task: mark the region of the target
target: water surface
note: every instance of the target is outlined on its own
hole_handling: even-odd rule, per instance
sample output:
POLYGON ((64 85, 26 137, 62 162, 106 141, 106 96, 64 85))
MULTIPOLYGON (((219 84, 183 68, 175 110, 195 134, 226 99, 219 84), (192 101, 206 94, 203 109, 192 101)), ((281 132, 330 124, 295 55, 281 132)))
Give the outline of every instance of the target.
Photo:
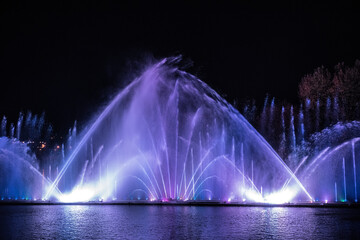
POLYGON ((360 209, 292 208, 270 207, 211 207, 199 206, 195 207, 185 206, 154 206, 90 205, 36 205, 32 206, 0 206, 0 229, 1 239, 265 239, 360 239, 360 209))

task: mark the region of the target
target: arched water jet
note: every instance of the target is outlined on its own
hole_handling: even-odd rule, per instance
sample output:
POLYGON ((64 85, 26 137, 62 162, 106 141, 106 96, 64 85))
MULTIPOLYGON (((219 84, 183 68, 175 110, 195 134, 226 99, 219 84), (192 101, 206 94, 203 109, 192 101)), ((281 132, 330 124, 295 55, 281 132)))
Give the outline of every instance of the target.
MULTIPOLYGON (((3 198, 15 198, 42 199, 45 190, 47 186, 50 186, 50 182, 44 175, 40 173, 38 162, 35 156, 30 154, 30 150, 27 144, 21 142, 15 139, 10 139, 6 137, 0 137, 0 196, 3 198)), ((61 193, 58 188, 54 189, 56 197, 60 197, 61 193)))
POLYGON ((335 202, 339 200, 344 202, 349 201, 357 202, 357 175, 356 148, 358 148, 357 144, 360 140, 360 138, 354 138, 341 143, 336 146, 325 148, 317 155, 306 158, 305 163, 300 164, 295 173, 314 196, 321 201, 329 200, 335 202), (329 193, 336 191, 334 195, 329 193))
POLYGON ((56 178, 48 191, 45 196, 45 199, 48 199, 49 197, 53 192, 55 188, 58 184, 64 174, 76 156, 83 146, 88 140, 101 122, 107 115, 115 104, 125 95, 127 89, 130 88, 138 82, 134 81, 133 83, 128 86, 125 90, 119 93, 111 103, 106 108, 100 115, 94 123, 89 130, 78 144, 77 146, 65 163, 64 167, 61 170, 59 174, 56 178))
MULTIPOLYGON (((125 174, 117 169, 125 161, 130 161, 126 174, 130 174, 139 178, 149 187, 144 190, 151 192, 153 197, 164 198, 180 198, 185 199, 191 194, 195 197, 198 184, 208 177, 214 175, 227 180, 225 188, 212 181, 204 182, 199 190, 210 188, 214 197, 226 200, 240 185, 255 189, 261 185, 266 195, 279 191, 288 179, 293 179, 291 186, 305 200, 313 199, 296 177, 277 154, 258 132, 229 104, 212 89, 195 77, 177 68, 174 63, 178 62, 179 58, 168 58, 149 68, 138 78, 116 96, 83 135, 46 194, 46 198, 50 198, 54 189, 62 178, 69 167, 76 160, 80 166, 89 157, 83 147, 88 146, 92 138, 91 149, 98 149, 103 146, 101 161, 94 165, 99 170, 99 176, 85 178, 83 184, 84 188, 91 183, 102 182, 102 169, 105 165, 110 171, 110 176, 104 178, 103 187, 96 189, 94 196, 103 196, 102 189, 113 189, 113 182, 117 181, 116 197, 122 198, 126 195, 122 188, 121 177, 114 173, 125 174), (119 141, 123 141, 116 151, 109 154, 119 141), (241 174, 233 175, 234 169, 241 169, 241 174), (218 156, 222 156, 209 167, 210 163, 218 156), (161 182, 164 191, 158 191, 161 182)), ((129 183, 128 188, 138 188, 137 184, 129 183)))

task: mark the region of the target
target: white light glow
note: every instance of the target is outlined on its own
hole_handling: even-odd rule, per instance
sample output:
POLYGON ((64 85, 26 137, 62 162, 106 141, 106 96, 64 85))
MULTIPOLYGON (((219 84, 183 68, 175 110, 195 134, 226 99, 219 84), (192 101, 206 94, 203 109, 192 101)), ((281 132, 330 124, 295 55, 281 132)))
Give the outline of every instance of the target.
POLYGON ((85 202, 89 201, 94 197, 95 193, 93 190, 89 189, 85 189, 81 188, 82 189, 76 188, 71 192, 72 193, 62 195, 60 198, 60 201, 69 203, 70 202, 85 202))
POLYGON ((265 197, 265 202, 272 204, 281 204, 291 202, 291 201, 294 197, 296 195, 296 191, 295 191, 288 188, 287 189, 277 192, 271 194, 265 197))
POLYGON ((247 199, 251 202, 256 202, 260 203, 265 201, 264 200, 260 193, 258 192, 253 189, 248 189, 245 193, 246 198, 242 199, 244 200, 244 199, 246 200, 247 199))

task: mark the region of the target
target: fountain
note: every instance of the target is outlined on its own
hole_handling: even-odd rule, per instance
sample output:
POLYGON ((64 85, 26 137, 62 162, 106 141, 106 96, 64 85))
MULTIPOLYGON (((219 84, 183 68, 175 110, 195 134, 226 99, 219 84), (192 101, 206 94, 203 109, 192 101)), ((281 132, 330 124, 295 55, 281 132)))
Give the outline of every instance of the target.
POLYGON ((180 58, 168 58, 150 67, 138 78, 118 93, 81 136, 79 141, 44 197, 52 200, 54 189, 58 186, 64 194, 60 201, 73 201, 81 193, 91 199, 108 199, 181 200, 238 200, 270 202, 290 202, 295 196, 311 201, 311 196, 292 172, 260 134, 247 122, 243 116, 201 80, 175 67, 180 58), (70 179, 71 174, 74 180, 69 188, 62 188, 62 181, 70 179), (97 158, 93 156, 95 152, 101 152, 97 158), (289 184, 284 187, 285 181, 289 184))
MULTIPOLYGON (((280 154, 285 157, 288 153, 287 165, 270 145, 241 114, 205 83, 178 67, 180 57, 165 59, 147 68, 144 73, 119 92, 109 103, 82 131, 78 133, 76 121, 70 130, 66 141, 58 146, 58 161, 49 161, 40 168, 38 161, 28 154, 26 143, 19 142, 21 137, 40 136, 44 123, 44 116, 20 113, 17 124, 11 124, 8 132, 6 117, 2 118, 1 135, 9 134, 10 138, 0 138, 0 164, 9 172, 1 171, 0 196, 28 196, 32 198, 40 198, 56 202, 125 201, 133 200, 165 202, 179 202, 214 201, 232 203, 284 203, 321 201, 326 202, 357 202, 357 177, 360 128, 360 122, 339 123, 310 136, 311 129, 318 129, 320 125, 320 101, 315 102, 314 126, 310 124, 310 99, 298 109, 281 107, 279 144, 280 154)), ((275 97, 269 105, 267 96, 260 116, 260 128, 265 131, 267 124, 276 124, 275 97)), ((338 119, 338 104, 335 98, 331 114, 331 101, 327 100, 325 115, 338 119)), ((245 114, 254 118, 256 106, 254 102, 245 108, 245 114)), ((268 133, 276 133, 271 128, 268 133)))
POLYGON ((355 121, 347 123, 339 123, 331 127, 325 129, 321 132, 313 135, 305 150, 309 155, 305 156, 304 160, 298 167, 295 174, 309 191, 316 200, 323 201, 326 199, 334 202, 338 202, 338 195, 341 202, 357 202, 357 175, 358 163, 357 159, 360 148, 359 142, 360 140, 359 136, 360 132, 360 122, 355 121), (335 193, 334 197, 330 194, 334 186, 335 181, 335 193))
MULTIPOLYGON (((37 168, 39 168, 37 160, 34 155, 29 154, 30 150, 27 145, 15 139, 10 139, 6 137, 0 137, 0 192, 1 200, 40 199, 43 197, 43 193, 50 185, 50 181, 44 178, 37 168)), ((54 192, 57 197, 59 193, 57 188, 54 192)))

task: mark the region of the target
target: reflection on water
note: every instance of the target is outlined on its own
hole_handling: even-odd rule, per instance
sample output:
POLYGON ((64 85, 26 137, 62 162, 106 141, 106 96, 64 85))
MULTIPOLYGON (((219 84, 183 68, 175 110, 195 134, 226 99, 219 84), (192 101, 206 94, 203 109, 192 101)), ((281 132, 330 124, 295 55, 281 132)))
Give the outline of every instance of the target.
POLYGON ((233 238, 250 239, 268 238, 277 239, 320 239, 331 238, 335 239, 344 238, 350 239, 360 238, 360 209, 288 208, 242 207, 197 207, 175 206, 114 206, 104 205, 102 206, 0 206, 0 229, 1 239, 133 239, 229 239, 233 238))

